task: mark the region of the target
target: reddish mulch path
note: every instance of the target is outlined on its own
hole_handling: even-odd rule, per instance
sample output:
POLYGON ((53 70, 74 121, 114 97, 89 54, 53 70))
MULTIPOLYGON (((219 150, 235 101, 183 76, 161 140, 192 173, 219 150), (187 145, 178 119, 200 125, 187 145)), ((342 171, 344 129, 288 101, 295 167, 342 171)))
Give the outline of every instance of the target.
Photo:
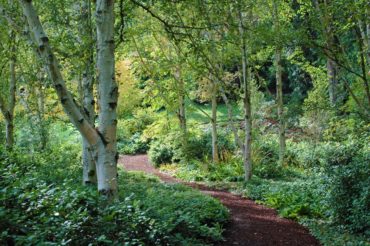
POLYGON ((321 244, 310 234, 307 229, 293 221, 279 217, 275 210, 256 204, 255 202, 230 193, 231 192, 216 190, 197 183, 186 183, 158 171, 149 163, 147 155, 137 155, 135 156, 122 156, 119 160, 119 164, 129 171, 141 171, 158 176, 163 182, 170 183, 182 183, 197 189, 220 200, 230 211, 231 215, 230 221, 226 226, 224 235, 225 241, 218 245, 239 245, 262 246, 315 246, 321 244))

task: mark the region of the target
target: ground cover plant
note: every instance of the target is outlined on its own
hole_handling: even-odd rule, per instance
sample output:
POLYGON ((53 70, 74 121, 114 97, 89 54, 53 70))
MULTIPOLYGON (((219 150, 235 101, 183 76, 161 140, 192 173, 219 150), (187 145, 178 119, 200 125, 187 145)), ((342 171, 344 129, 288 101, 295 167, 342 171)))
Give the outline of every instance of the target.
POLYGON ((121 170, 119 174, 125 182, 120 183, 120 196, 117 201, 107 204, 93 188, 85 187, 78 181, 78 174, 82 172, 79 165, 78 150, 65 146, 62 155, 55 150, 51 156, 38 153, 28 154, 23 151, 8 152, 1 150, 1 209, 0 213, 1 243, 10 245, 61 244, 66 245, 87 244, 91 243, 99 245, 205 245, 222 239, 222 229, 228 218, 228 211, 217 201, 189 188, 179 185, 164 185, 155 177, 149 177, 139 173, 127 173, 121 170))

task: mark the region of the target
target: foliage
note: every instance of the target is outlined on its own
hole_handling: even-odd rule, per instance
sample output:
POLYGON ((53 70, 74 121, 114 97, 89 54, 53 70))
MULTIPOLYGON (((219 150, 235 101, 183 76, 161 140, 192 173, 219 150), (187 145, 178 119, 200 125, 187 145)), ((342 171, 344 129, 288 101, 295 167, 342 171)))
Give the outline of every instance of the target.
MULTIPOLYGON (((189 134, 187 141, 186 146, 183 146, 181 140, 182 139, 180 134, 176 132, 172 132, 161 138, 154 140, 151 144, 149 155, 152 162, 157 165, 180 161, 185 162, 189 160, 205 160, 211 157, 212 153, 212 141, 210 129, 206 129, 198 133, 189 134)), ((230 134, 226 131, 220 131, 218 135, 218 146, 221 160, 226 160, 236 148, 230 138, 230 134)))
POLYGON ((155 166, 159 166, 161 164, 167 163, 171 163, 174 155, 174 151, 173 147, 170 143, 162 141, 153 141, 148 152, 150 160, 155 166))
POLYGON ((119 152, 125 154, 143 154, 147 152, 149 148, 149 142, 148 144, 147 140, 143 139, 139 132, 133 134, 129 140, 121 140, 117 143, 117 147, 119 152))
POLYGON ((147 245, 200 245, 213 242, 221 239, 222 226, 227 220, 228 212, 219 202, 198 192, 180 185, 169 186, 159 183, 156 178, 149 178, 141 174, 131 174, 120 172, 121 180, 120 185, 120 199, 108 205, 97 193, 93 188, 85 187, 76 182, 80 169, 78 161, 76 148, 70 148, 64 147, 64 152, 52 151, 51 155, 36 154, 30 155, 25 152, 19 151, 9 153, 2 149, 0 153, 1 173, 0 214, 1 244, 71 244, 86 245, 90 243, 94 245, 147 245), (59 166, 64 168, 55 169, 59 166))
MULTIPOLYGON (((188 159, 194 159, 201 160, 206 158, 210 158, 212 154, 212 137, 210 128, 207 128, 200 132, 201 133, 196 133, 189 138, 189 143, 186 150, 186 154, 188 157, 188 159)), ((224 161, 228 158, 229 154, 233 152, 236 148, 234 143, 231 137, 231 133, 227 130, 219 129, 217 138, 218 144, 218 150, 220 155, 220 159, 224 161)))
POLYGON ((61 244, 88 244, 92 242, 101 245, 120 244, 124 242, 128 245, 160 245, 175 244, 180 245, 197 244, 221 239, 222 224, 226 222, 228 214, 219 202, 198 192, 180 185, 172 186, 166 186, 160 183, 154 178, 148 178, 141 174, 129 174, 121 172, 120 199, 109 205, 100 197, 94 189, 82 186, 75 181, 80 171, 76 156, 76 148, 66 148, 62 151, 56 150, 49 155, 38 154, 30 156, 25 152, 15 151, 11 153, 1 150, 1 192, 0 227, 2 232, 0 239, 1 243, 32 244, 54 243, 61 244))
POLYGON ((132 117, 121 120, 118 121, 117 129, 118 127, 117 137, 118 141, 127 139, 131 138, 134 134, 138 133, 142 133, 147 127, 153 123, 156 117, 154 115, 150 108, 147 108, 141 109, 140 108, 135 110, 132 116, 132 117))
POLYGON ((222 206, 220 202, 210 197, 202 195, 199 191, 195 191, 182 185, 165 185, 158 183, 155 178, 153 182, 147 183, 141 174, 136 174, 132 180, 128 179, 128 185, 122 187, 122 192, 126 194, 130 194, 134 193, 137 198, 143 202, 139 202, 143 208, 148 209, 149 213, 156 219, 162 221, 167 226, 162 229, 163 233, 175 236, 171 238, 173 245, 191 245, 197 243, 196 238, 204 238, 204 240, 210 242, 220 240, 222 230, 221 225, 226 222, 228 215, 227 210, 222 206))
POLYGON ((359 232, 363 233, 367 232, 368 236, 370 236, 370 186, 370 172, 369 165, 370 161, 369 148, 370 147, 369 142, 370 138, 368 136, 363 139, 364 142, 360 141, 347 140, 345 144, 341 145, 337 145, 333 151, 328 153, 327 163, 325 167, 325 170, 329 177, 330 183, 329 203, 331 204, 332 216, 335 223, 346 226, 349 229, 354 232, 359 232))
POLYGON ((137 83, 130 69, 130 62, 127 60, 123 61, 119 61, 116 66, 117 74, 118 74, 117 79, 117 83, 119 84, 120 92, 118 100, 117 114, 119 118, 123 118, 127 117, 131 115, 135 108, 141 104, 142 98, 139 88, 137 88, 137 83))

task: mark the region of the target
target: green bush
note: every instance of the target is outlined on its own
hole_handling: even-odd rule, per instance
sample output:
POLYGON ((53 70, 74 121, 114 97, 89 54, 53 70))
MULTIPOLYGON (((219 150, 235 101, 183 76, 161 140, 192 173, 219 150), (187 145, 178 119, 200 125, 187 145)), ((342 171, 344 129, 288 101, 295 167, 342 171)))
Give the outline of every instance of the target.
MULTIPOLYGON (((187 142, 186 148, 181 148, 181 144, 179 141, 180 137, 176 138, 178 139, 176 143, 177 148, 175 148, 175 159, 184 161, 193 160, 204 161, 210 159, 212 155, 212 138, 211 133, 209 129, 208 129, 197 134, 193 133, 189 134, 187 142)), ((236 148, 234 142, 230 138, 230 132, 220 130, 218 133, 218 149, 221 161, 226 161, 229 157, 231 152, 235 151, 236 148)))
MULTIPOLYGON (((152 162, 157 166, 161 164, 175 162, 185 162, 194 160, 203 161, 210 159, 212 155, 212 140, 210 131, 206 131, 198 134, 189 133, 186 146, 185 147, 181 141, 183 137, 177 132, 171 132, 164 136, 152 141, 149 152, 149 156, 152 162)), ((228 132, 224 131, 220 131, 218 137, 218 147, 220 155, 220 159, 224 161, 232 155, 227 153, 229 153, 235 150, 235 146, 228 132)))
POLYGON ((252 150, 252 154, 253 168, 254 174, 261 178, 273 179, 292 176, 296 175, 289 167, 290 163, 295 162, 295 156, 291 152, 287 151, 286 156, 286 161, 284 166, 278 164, 279 154, 279 147, 276 136, 266 135, 268 136, 260 137, 253 145, 252 150))
POLYGON ((151 163, 158 167, 159 165, 168 163, 172 163, 172 159, 174 155, 174 148, 168 143, 162 142, 164 141, 156 140, 158 141, 153 141, 150 146, 149 152, 148 152, 151 163))
POLYGON ((134 133, 129 140, 121 140, 117 142, 117 147, 119 152, 125 154, 143 154, 147 152, 149 148, 149 144, 147 140, 143 140, 140 133, 134 133))
POLYGON ((365 138, 354 141, 349 140, 345 143, 339 144, 327 155, 327 162, 325 170, 329 177, 330 190, 329 201, 331 205, 333 221, 339 224, 344 225, 352 231, 362 233, 367 232, 370 237, 370 170, 369 168, 370 156, 369 150, 370 148, 369 141, 365 142, 368 138, 365 138))
POLYGON ((143 132, 146 128, 148 126, 154 122, 155 117, 153 113, 150 109, 137 109, 133 115, 132 118, 128 118, 123 120, 119 120, 118 122, 117 131, 117 138, 118 140, 122 140, 131 138, 134 134, 138 133, 142 134, 143 132))

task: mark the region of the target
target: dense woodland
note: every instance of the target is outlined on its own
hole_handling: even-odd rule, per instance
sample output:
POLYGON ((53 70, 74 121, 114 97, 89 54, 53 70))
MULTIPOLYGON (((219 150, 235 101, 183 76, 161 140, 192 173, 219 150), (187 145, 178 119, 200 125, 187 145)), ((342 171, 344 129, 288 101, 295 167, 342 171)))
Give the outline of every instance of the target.
POLYGON ((162 172, 187 182, 198 182, 217 189, 228 190, 277 210, 280 216, 294 220, 303 225, 324 245, 370 245, 370 2, 366 0, 147 0, 52 0, 0 0, 0 245, 212 245, 222 241, 230 214, 220 201, 181 184, 171 185, 160 182, 158 178, 138 172, 127 172, 121 167, 120 155, 148 154, 151 163, 162 172))

